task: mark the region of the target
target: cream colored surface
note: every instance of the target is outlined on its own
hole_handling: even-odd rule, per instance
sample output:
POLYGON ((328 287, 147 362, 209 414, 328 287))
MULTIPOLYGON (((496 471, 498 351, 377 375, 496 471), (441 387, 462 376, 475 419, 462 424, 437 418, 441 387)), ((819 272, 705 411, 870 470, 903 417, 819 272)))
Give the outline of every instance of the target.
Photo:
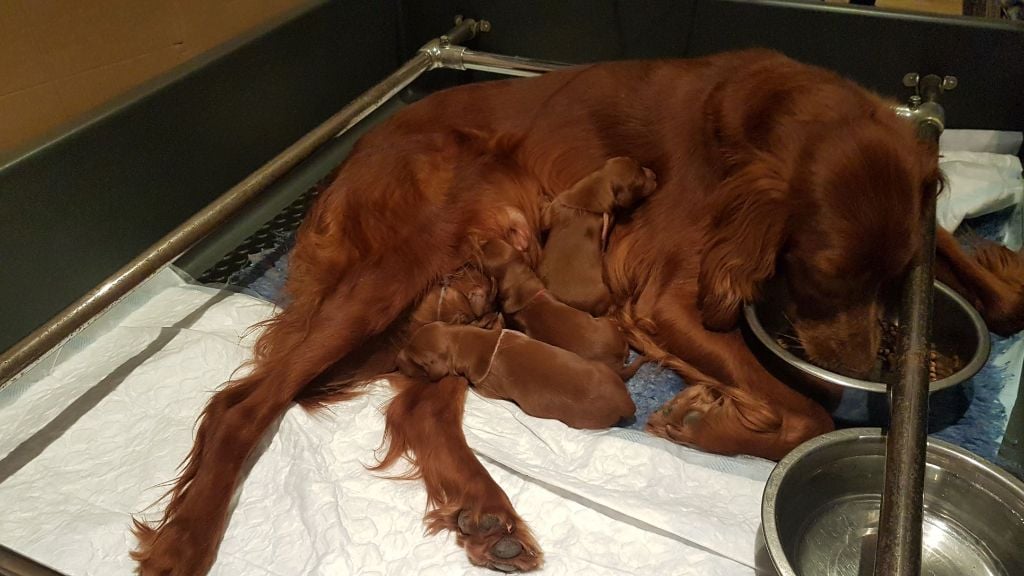
MULTIPOLYGON (((913 12, 950 15, 961 15, 963 0, 876 0, 875 8, 908 12, 913 12)), ((833 4, 848 4, 850 0, 824 0, 828 3, 833 4)))
POLYGON ((904 11, 933 13, 935 14, 958 15, 962 15, 962 0, 877 0, 876 6, 880 8, 904 11))
POLYGON ((302 5, 311 4, 309 0, 0 0, 0 155, 20 147, 51 131, 64 122, 79 118, 111 99, 184 62, 302 5))

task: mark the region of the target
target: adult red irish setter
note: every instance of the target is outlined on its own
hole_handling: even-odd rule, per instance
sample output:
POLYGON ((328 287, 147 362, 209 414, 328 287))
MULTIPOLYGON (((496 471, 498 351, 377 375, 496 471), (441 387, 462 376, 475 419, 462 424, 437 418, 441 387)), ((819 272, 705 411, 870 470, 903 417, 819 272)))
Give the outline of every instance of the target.
MULTIPOLYGON (((858 375, 871 367, 879 341, 880 296, 899 281, 920 246, 921 200, 938 188, 937 150, 917 142, 911 127, 894 115, 889 102, 828 71, 804 65, 768 51, 744 51, 698 59, 604 63, 554 72, 540 77, 469 85, 440 92, 404 109, 361 140, 303 224, 292 258, 288 288, 292 303, 268 324, 256 347, 251 373, 218 391, 204 411, 193 448, 159 524, 136 526, 141 546, 134 554, 144 575, 201 575, 212 565, 244 463, 275 420, 324 372, 342 360, 359 358, 368 342, 391 327, 434 282, 467 263, 473 242, 506 233, 497 216, 516 207, 535 231, 542 204, 615 156, 628 156, 657 173, 658 190, 612 233, 604 263, 617 314, 643 352, 681 372, 691 385, 672 403, 674 416, 657 433, 712 452, 779 458, 803 441, 834 427, 825 408, 771 376, 755 359, 736 328, 742 304, 758 299, 760 285, 775 275, 785 279, 793 301, 788 314, 808 356, 819 364, 858 375), (517 138, 502 166, 506 183, 485 194, 459 182, 475 151, 454 129, 517 138)), ((479 470, 460 476, 448 469, 428 492, 433 501, 442 490, 446 517, 432 519, 435 529, 454 529, 474 561, 503 571, 536 567, 539 549, 503 494, 477 497, 479 470)), ((1016 332, 1024 322, 1024 269, 1015 253, 987 246, 968 256, 948 233, 938 233, 939 275, 965 294, 996 332, 1016 332)), ((462 399, 466 381, 452 375, 441 383, 404 382, 395 410, 399 415, 425 410, 439 416, 446 432, 398 431, 423 466, 424 454, 447 452, 447 463, 472 461, 459 427, 462 399)), ((355 386, 333 390, 333 401, 358 392, 355 386)))

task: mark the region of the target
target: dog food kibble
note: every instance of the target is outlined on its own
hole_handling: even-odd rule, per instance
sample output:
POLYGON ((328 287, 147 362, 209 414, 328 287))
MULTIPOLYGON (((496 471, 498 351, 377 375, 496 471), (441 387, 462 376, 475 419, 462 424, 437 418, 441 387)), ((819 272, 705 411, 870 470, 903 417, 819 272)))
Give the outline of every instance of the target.
MULTIPOLYGON (((958 355, 948 356, 938 351, 933 343, 929 343, 928 363, 929 379, 932 382, 951 376, 962 368, 962 363, 958 355)), ((889 322, 883 322, 882 339, 878 355, 882 362, 882 368, 884 372, 895 372, 898 368, 899 358, 897 352, 899 329, 896 324, 889 322)))
MULTIPOLYGON (((882 327, 882 338, 877 355, 881 362, 881 368, 884 373, 892 373, 898 370, 899 356, 897 352, 899 329, 895 323, 883 322, 882 327)), ((929 343, 928 361, 929 381, 933 382, 949 377, 961 369, 963 365, 958 355, 947 356, 936 349, 933 343, 929 343)), ((798 339, 791 334, 781 333, 776 336, 776 343, 786 350, 803 357, 803 348, 798 343, 798 339)))

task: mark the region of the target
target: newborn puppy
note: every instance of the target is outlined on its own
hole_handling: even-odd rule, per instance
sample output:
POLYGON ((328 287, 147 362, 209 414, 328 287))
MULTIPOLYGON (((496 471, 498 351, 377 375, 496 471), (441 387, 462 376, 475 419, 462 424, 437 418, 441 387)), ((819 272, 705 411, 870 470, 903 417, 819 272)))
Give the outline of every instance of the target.
POLYGON ((499 240, 486 243, 481 249, 481 266, 494 280, 502 311, 511 325, 533 338, 575 353, 581 357, 607 364, 626 381, 646 359, 639 359, 626 368, 624 364, 629 352, 628 342, 614 321, 606 317, 596 318, 585 312, 561 302, 552 295, 518 252, 510 245, 499 240))
POLYGON ((562 302, 597 316, 604 314, 612 303, 611 295, 604 282, 602 253, 614 212, 631 209, 652 193, 657 185, 654 173, 628 157, 616 157, 607 161, 602 168, 583 178, 571 188, 555 197, 542 212, 541 228, 549 231, 538 270, 539 277, 552 294, 562 302))
POLYGON ((399 354, 397 363, 400 370, 408 376, 438 380, 449 374, 463 376, 472 383, 480 394, 491 398, 514 401, 528 414, 541 418, 556 419, 573 428, 588 429, 606 428, 635 415, 635 406, 624 384, 617 374, 604 364, 584 359, 571 352, 530 338, 522 333, 510 330, 488 330, 471 326, 446 324, 438 322, 429 324, 418 330, 409 343, 399 354))
POLYGON ((424 325, 432 322, 439 321, 455 324, 469 324, 486 327, 492 327, 498 316, 495 306, 496 286, 487 275, 475 268, 467 266, 443 280, 426 293, 411 313, 407 333, 410 335, 424 325))
POLYGON ((418 329, 427 324, 438 321, 456 324, 469 324, 486 328, 504 328, 503 319, 495 308, 496 286, 487 275, 475 268, 467 266, 433 286, 419 301, 403 322, 397 322, 388 330, 372 338, 351 354, 327 368, 296 396, 296 401, 308 408, 318 408, 348 397, 353 386, 376 379, 395 370, 398 353, 418 329))

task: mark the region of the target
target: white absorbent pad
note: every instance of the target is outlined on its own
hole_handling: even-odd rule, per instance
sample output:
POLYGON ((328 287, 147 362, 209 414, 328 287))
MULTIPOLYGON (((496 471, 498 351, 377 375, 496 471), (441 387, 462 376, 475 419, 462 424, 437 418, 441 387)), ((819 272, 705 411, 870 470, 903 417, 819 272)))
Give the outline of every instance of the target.
MULTIPOLYGON (((250 355, 254 337, 245 330, 274 312, 269 303, 192 285, 166 269, 87 333, 82 334, 0 396, 0 543, 68 574, 132 575, 130 518, 157 500, 191 445, 195 419, 210 396, 250 355)), ((751 575, 761 495, 771 464, 757 459, 710 456, 653 438, 632 442, 624 431, 584 432, 525 415, 513 404, 468 396, 465 421, 467 440, 535 533, 546 554, 545 574, 751 575)), ((386 383, 377 383, 357 399, 312 415, 295 406, 287 412, 242 486, 212 575, 482 574, 487 572, 471 566, 450 535, 424 536, 422 521, 426 496, 419 482, 388 480, 367 471, 383 433, 382 407, 392 395, 386 383)), ((145 511, 148 518, 158 517, 159 505, 145 511)))
POLYGON ((1021 161, 1016 155, 963 151, 943 151, 939 164, 947 182, 937 201, 937 224, 949 231, 956 230, 965 219, 989 214, 1020 203, 1024 196, 1024 184, 1021 161))

